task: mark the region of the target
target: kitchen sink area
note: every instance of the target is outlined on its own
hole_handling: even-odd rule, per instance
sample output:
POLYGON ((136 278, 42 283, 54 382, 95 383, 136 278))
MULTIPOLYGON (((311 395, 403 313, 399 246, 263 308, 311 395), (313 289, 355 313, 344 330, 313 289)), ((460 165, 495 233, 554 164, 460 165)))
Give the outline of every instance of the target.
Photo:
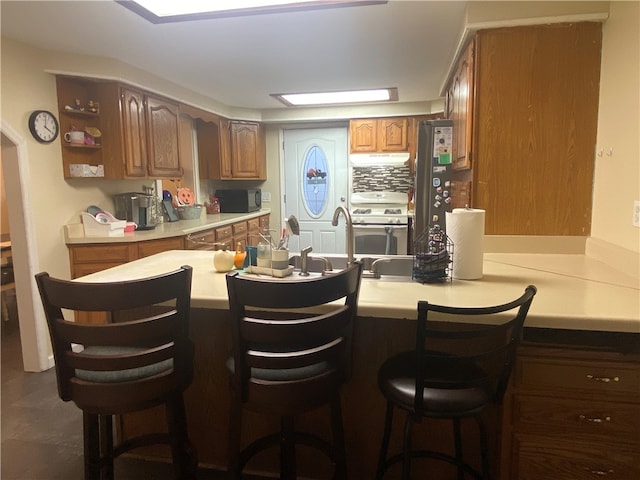
MULTIPOLYGON (((400 281, 408 281, 412 279, 413 260, 413 256, 409 255, 365 255, 355 258, 363 263, 363 278, 369 278, 389 281, 393 280, 400 281)), ((327 274, 333 271, 340 271, 347 267, 347 254, 314 254, 312 253, 307 256, 307 271, 311 273, 322 273, 327 274)), ((302 270, 302 255, 292 255, 289 259, 289 264, 294 266, 293 276, 299 274, 302 270)))

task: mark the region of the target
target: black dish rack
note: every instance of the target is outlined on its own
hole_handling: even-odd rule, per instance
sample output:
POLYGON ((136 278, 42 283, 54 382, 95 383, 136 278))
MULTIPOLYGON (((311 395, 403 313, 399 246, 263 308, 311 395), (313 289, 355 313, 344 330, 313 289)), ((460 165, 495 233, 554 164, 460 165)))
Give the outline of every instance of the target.
POLYGON ((451 277, 453 262, 454 245, 439 225, 434 225, 424 230, 416 239, 414 243, 414 258, 412 276, 413 280, 423 283, 436 283, 450 281, 451 277))

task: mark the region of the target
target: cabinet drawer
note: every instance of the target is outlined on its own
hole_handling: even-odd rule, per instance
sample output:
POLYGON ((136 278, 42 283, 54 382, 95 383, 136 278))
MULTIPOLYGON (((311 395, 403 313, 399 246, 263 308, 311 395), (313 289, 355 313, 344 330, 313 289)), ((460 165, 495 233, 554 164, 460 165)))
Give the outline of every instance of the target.
POLYGON ((635 399, 640 391, 640 366, 631 364, 611 362, 597 362, 558 360, 536 360, 528 358, 521 358, 517 363, 515 380, 517 388, 531 389, 572 390, 580 390, 595 394, 631 394, 635 399))
POLYGON ((214 250, 216 240, 215 231, 214 229, 211 229, 200 232, 194 233, 186 237, 186 248, 190 250, 214 250))
POLYGON ((232 225, 233 235, 236 236, 246 234, 247 230, 247 222, 240 222, 232 225))
POLYGON ((254 219, 249 219, 247 222, 247 228, 248 232, 252 233, 261 231, 260 230, 260 218, 252 218, 254 219))
POLYGON ((121 265, 127 262, 107 262, 103 263, 90 263, 72 264, 72 278, 75 279, 81 277, 117 266, 121 265))
POLYGON ((225 243, 229 249, 234 247, 233 242, 233 230, 231 224, 223 227, 218 228, 215 230, 216 242, 221 243, 225 243))
POLYGON ((108 244, 104 245, 98 245, 70 247, 70 252, 72 264, 85 263, 99 263, 118 264, 127 262, 135 259, 135 247, 130 244, 108 244))
POLYGON ((148 256, 170 250, 180 250, 184 249, 183 237, 176 237, 159 240, 142 242, 138 246, 138 258, 142 258, 148 256))
POLYGON ((555 443, 544 437, 521 435, 514 438, 514 443, 517 453, 513 459, 513 473, 509 478, 515 480, 539 480, 543 479, 564 480, 592 480, 596 479, 619 480, 634 480, 640 477, 640 466, 637 453, 633 448, 615 447, 597 443, 589 445, 568 441, 555 443))
POLYGON ((600 401, 588 401, 579 399, 542 397, 515 395, 514 400, 513 417, 512 421, 515 429, 522 432, 545 434, 548 435, 554 431, 569 437, 568 442, 572 439, 586 439, 596 443, 599 439, 605 442, 611 439, 630 443, 640 447, 640 404, 600 401))

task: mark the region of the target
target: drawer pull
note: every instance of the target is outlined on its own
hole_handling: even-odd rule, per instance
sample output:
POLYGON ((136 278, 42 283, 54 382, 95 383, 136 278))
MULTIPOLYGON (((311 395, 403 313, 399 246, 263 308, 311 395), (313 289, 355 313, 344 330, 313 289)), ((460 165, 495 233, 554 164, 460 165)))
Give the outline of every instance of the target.
POLYGON ((610 469, 606 470, 591 469, 587 469, 592 475, 601 476, 607 476, 614 473, 614 470, 610 469))
POLYGON ((580 420, 592 423, 597 423, 610 422, 612 417, 608 416, 604 416, 603 418, 595 417, 588 417, 582 414, 578 416, 580 420))
POLYGON ((613 377, 600 377, 589 374, 585 376, 590 380, 606 383, 615 382, 619 382, 620 380, 621 379, 617 376, 613 377))

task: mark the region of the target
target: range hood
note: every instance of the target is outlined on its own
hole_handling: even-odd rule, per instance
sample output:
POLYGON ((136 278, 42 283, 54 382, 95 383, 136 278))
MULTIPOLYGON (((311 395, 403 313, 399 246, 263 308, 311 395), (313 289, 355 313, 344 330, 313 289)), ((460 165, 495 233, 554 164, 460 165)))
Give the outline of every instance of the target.
POLYGON ((351 154, 349 157, 350 164, 353 166, 361 166, 400 165, 404 164, 409 160, 410 156, 409 152, 395 152, 393 153, 378 153, 356 154, 351 154))

